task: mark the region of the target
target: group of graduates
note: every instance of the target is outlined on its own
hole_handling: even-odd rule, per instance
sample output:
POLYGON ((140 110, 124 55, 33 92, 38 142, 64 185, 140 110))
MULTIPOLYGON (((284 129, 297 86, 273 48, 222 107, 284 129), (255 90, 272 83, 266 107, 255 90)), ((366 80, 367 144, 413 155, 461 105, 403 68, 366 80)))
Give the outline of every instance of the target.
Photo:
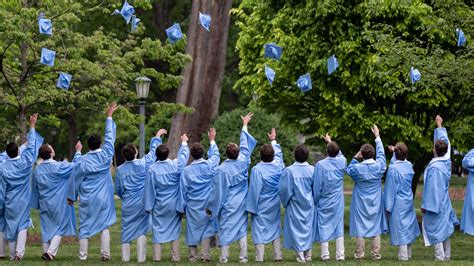
MULTIPOLYGON (((283 247, 295 251, 297 262, 310 262, 313 242, 321 242, 321 260, 330 260, 328 241, 336 240, 336 260, 344 260, 344 204, 343 179, 346 172, 354 181, 350 211, 350 236, 356 238, 355 259, 363 259, 365 255, 365 238, 372 239, 371 256, 373 260, 381 260, 380 248, 381 234, 389 231, 391 244, 399 247, 398 259, 405 260, 412 258, 411 246, 422 231, 425 245, 435 247, 435 259, 441 261, 450 260, 450 238, 458 221, 451 205, 448 190, 451 173, 450 144, 446 130, 442 125, 442 118, 437 115, 434 139, 434 157, 425 169, 422 204, 423 222, 421 232, 417 222, 411 187, 414 171, 411 163, 407 161, 408 149, 402 142, 387 148, 394 154, 389 164, 383 192, 382 178, 387 168, 384 149, 377 126, 371 128, 375 138, 375 148, 370 144, 364 144, 348 165, 336 142, 326 135, 328 157, 316 163, 314 167, 307 162, 309 151, 303 144, 294 149, 294 164, 285 168, 282 152, 274 128, 268 135, 271 143, 262 145, 260 151, 261 161, 249 171, 251 155, 257 143, 248 130, 247 125, 252 118, 252 112, 242 117, 243 125, 239 145, 231 143, 226 146, 226 160, 220 164, 220 154, 215 140, 216 132, 212 127, 208 133, 210 146, 205 160, 203 144, 199 143, 187 144, 188 138, 184 133, 176 159, 168 159, 169 149, 160 138, 168 132, 160 128, 150 143, 150 151, 142 159, 137 159, 138 150, 132 143, 123 147, 122 154, 127 161, 116 169, 115 190, 111 171, 117 129, 112 117, 117 105, 113 104, 108 107, 103 146, 100 135, 90 136, 87 142, 89 152, 81 156, 82 144, 78 141, 73 162, 54 161, 55 151, 35 130, 37 114, 32 116, 26 144, 20 147, 15 143, 8 144, 5 152, 0 157, 0 256, 5 257, 5 240, 9 242, 10 260, 21 260, 25 253, 27 230, 31 226, 30 207, 39 209, 44 253, 43 260, 53 260, 57 253, 62 237, 76 235, 76 220, 74 202, 78 201, 79 223, 79 260, 86 260, 88 255, 88 238, 100 233, 102 262, 110 260, 110 228, 116 221, 114 190, 122 202, 122 261, 130 261, 130 243, 136 240, 138 262, 146 261, 146 235, 151 230, 153 237, 153 261, 161 261, 163 244, 171 243, 171 261, 180 261, 180 245, 181 221, 185 216, 186 226, 185 241, 189 249, 189 261, 211 261, 210 248, 217 244, 220 248, 220 262, 225 263, 229 258, 229 245, 238 241, 240 262, 247 262, 247 240, 248 214, 250 214, 252 239, 255 246, 255 261, 264 261, 264 245, 272 243, 275 261, 282 261, 280 210, 284 208, 283 247), (41 162, 33 167, 39 155, 41 162), (190 155, 193 161, 187 166, 190 155)), ((474 236, 474 211, 472 191, 474 183, 474 148, 464 157, 463 166, 470 171, 460 230, 474 236)))

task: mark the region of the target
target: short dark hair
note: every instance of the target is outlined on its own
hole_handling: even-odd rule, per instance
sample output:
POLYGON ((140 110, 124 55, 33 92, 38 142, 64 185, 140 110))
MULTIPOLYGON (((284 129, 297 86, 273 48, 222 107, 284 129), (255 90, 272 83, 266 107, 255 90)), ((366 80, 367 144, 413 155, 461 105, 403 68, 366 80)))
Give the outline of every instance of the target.
POLYGON ((394 152, 397 159, 398 160, 406 160, 406 159, 408 155, 408 149, 407 145, 402 142, 398 142, 395 146, 394 148, 394 152))
POLYGON ((363 158, 364 160, 372 158, 374 158, 375 152, 375 148, 370 144, 366 144, 362 145, 360 150, 363 158))
POLYGON ((234 160, 238 158, 240 150, 238 145, 234 143, 229 143, 226 148, 226 155, 228 159, 232 159, 234 160))
POLYGON ((294 157, 297 162, 302 163, 307 161, 309 154, 309 152, 307 148, 302 144, 298 145, 297 145, 294 151, 294 157))
POLYGON ((101 137, 99 135, 95 134, 89 137, 87 142, 89 150, 96 150, 100 148, 101 142, 101 137))
POLYGON ((192 144, 190 148, 190 153, 194 160, 197 160, 202 158, 204 154, 204 149, 202 144, 198 142, 196 142, 192 144))
POLYGON ((261 146, 260 151, 260 156, 262 161, 265 162, 272 162, 274 159, 274 153, 275 153, 273 148, 272 145, 268 144, 265 144, 261 146))
POLYGON ((43 144, 39 149, 39 156, 41 159, 46 160, 51 159, 51 156, 52 150, 49 144, 43 144))
POLYGON ((335 157, 339 154, 340 150, 339 146, 338 145, 335 141, 332 141, 327 144, 327 153, 329 157, 335 157))
POLYGON ((162 161, 166 160, 168 157, 169 153, 169 149, 166 144, 160 144, 156 150, 156 154, 157 160, 162 161))
POLYGON ((15 142, 11 142, 7 145, 6 150, 7 155, 11 158, 14 158, 18 156, 19 154, 19 150, 18 146, 15 142))
POLYGON ((447 152, 448 148, 448 144, 445 141, 441 140, 437 140, 435 143, 435 147, 436 155, 440 157, 444 156, 447 152))
POLYGON ((129 143, 123 147, 121 151, 122 155, 125 159, 125 160, 130 161, 134 160, 136 157, 137 149, 135 145, 131 143, 129 143))

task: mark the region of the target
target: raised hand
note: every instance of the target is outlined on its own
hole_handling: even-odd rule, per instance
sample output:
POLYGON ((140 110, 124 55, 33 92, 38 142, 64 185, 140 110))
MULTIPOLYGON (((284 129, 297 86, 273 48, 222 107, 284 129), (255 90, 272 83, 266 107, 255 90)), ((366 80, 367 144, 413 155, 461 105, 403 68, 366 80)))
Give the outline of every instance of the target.
POLYGON ((243 122, 243 126, 247 126, 248 123, 251 119, 253 115, 253 114, 254 113, 250 112, 245 116, 243 117, 241 116, 243 122))
POLYGON ((272 128, 271 133, 267 133, 268 138, 269 136, 270 141, 272 141, 276 140, 276 129, 274 128, 272 128))
POLYGON ((371 129, 373 133, 376 138, 380 136, 380 133, 378 128, 377 125, 374 124, 372 128, 371 129))
POLYGON ((34 113, 30 118, 30 126, 31 128, 35 128, 36 123, 38 118, 38 113, 34 113))
POLYGON ((160 137, 167 134, 167 130, 165 129, 159 129, 156 134, 156 137, 160 137))
POLYGON ((394 148, 396 148, 392 145, 390 145, 387 147, 390 152, 394 152, 394 148))
POLYGON ((329 134, 327 133, 324 137, 323 135, 323 139, 328 143, 332 142, 332 140, 329 134))
POLYGON ((443 119, 441 116, 437 115, 435 119, 436 126, 438 127, 442 127, 443 119))
POLYGON ((208 132, 208 137, 210 142, 215 141, 216 132, 215 128, 210 128, 208 132))
POLYGON ((357 151, 359 152, 355 155, 354 156, 355 159, 362 159, 363 158, 361 152, 362 151, 357 151))
POLYGON ((113 114, 117 108, 117 104, 114 102, 108 107, 107 112, 106 111, 108 117, 112 117, 113 114))
POLYGON ((81 141, 78 141, 75 146, 76 153, 77 152, 81 152, 83 147, 81 141))
POLYGON ((187 142, 188 141, 188 137, 187 134, 183 134, 181 137, 181 141, 183 142, 187 142))

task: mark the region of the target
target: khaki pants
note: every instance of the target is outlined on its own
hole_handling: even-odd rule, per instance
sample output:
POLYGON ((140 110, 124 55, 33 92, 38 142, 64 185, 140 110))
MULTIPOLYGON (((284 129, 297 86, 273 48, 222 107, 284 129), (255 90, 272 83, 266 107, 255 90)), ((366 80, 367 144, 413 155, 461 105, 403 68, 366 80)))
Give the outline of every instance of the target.
MULTIPOLYGON (((240 251, 239 258, 240 262, 244 263, 248 261, 247 254, 248 249, 247 244, 247 238, 246 236, 240 239, 239 238, 239 243, 240 251)), ((222 263, 226 263, 228 262, 229 252, 229 245, 225 245, 227 246, 222 246, 220 250, 220 262, 222 263)))
POLYGON ((399 246, 398 259, 401 261, 407 261, 411 259, 412 253, 412 244, 407 244, 409 245, 401 245, 399 246))
MULTIPOLYGON (((380 260, 381 258, 380 250, 381 248, 381 239, 380 235, 372 238, 372 241, 371 256, 373 260, 380 260)), ((365 256, 365 239, 363 238, 358 238, 360 237, 356 238, 356 247, 355 251, 354 256, 357 259, 363 259, 365 256)))
MULTIPOLYGON (((143 235, 137 238, 137 260, 139 263, 147 261, 146 260, 146 237, 147 236, 143 235)), ((130 243, 123 243, 122 246, 122 261, 125 262, 129 262, 130 260, 130 247, 131 247, 130 243)))
MULTIPOLYGON (((280 261, 283 259, 282 256, 282 252, 280 238, 278 238, 273 241, 272 240, 273 252, 273 260, 276 261, 280 261)), ((255 261, 258 262, 263 262, 264 257, 264 253, 265 245, 263 244, 256 244, 255 247, 255 261)))
MULTIPOLYGON (((174 262, 179 262, 180 260, 180 250, 179 239, 178 239, 171 242, 171 260, 174 262)), ((153 247, 153 260, 156 261, 161 261, 162 253, 162 249, 163 243, 158 243, 160 244, 154 244, 153 247)))
MULTIPOLYGON (((345 259, 345 253, 344 240, 344 236, 337 238, 335 242, 336 242, 336 259, 337 261, 341 261, 345 259)), ((329 242, 322 242, 321 245, 321 260, 325 261, 330 259, 329 244, 329 242)))
MULTIPOLYGON (((101 256, 104 258, 110 259, 110 234, 109 229, 106 229, 101 232, 101 244, 100 248, 101 252, 101 256)), ((86 260, 88 255, 88 240, 89 239, 85 238, 79 240, 80 247, 79 248, 79 259, 82 260, 86 260)))
POLYGON ((47 253, 55 257, 58 251, 59 247, 62 237, 60 236, 55 236, 47 243, 43 243, 43 252, 46 253, 47 253))
MULTIPOLYGON (((200 259, 209 261, 210 259, 210 254, 211 238, 205 238, 207 239, 202 239, 201 244, 201 254, 200 259)), ((192 262, 197 261, 199 258, 197 254, 198 251, 197 246, 197 245, 188 246, 189 254, 188 258, 190 262, 192 262)))
POLYGON ((450 240, 449 238, 444 241, 434 245, 435 251, 435 260, 440 261, 448 261, 450 260, 451 250, 450 240))
POLYGON ((312 259, 312 249, 308 249, 307 251, 301 252, 297 251, 296 254, 296 258, 297 262, 310 262, 312 259))

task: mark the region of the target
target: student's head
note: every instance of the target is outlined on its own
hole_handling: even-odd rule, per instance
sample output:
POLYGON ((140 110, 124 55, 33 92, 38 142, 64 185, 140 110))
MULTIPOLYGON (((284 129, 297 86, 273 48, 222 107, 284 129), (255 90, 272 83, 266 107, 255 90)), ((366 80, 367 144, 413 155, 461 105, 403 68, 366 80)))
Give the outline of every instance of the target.
POLYGON ((11 142, 7 145, 6 150, 7 155, 11 158, 14 158, 18 156, 19 154, 19 150, 18 146, 15 142, 11 142))
POLYGON ((40 147, 39 152, 39 157, 44 160, 46 160, 54 158, 55 154, 55 152, 52 146, 48 144, 44 144, 40 147))
POLYGON ((204 149, 201 143, 197 142, 196 142, 192 144, 190 148, 190 153, 192 157, 194 160, 198 160, 202 158, 204 154, 204 149))
POLYGON ((405 143, 399 142, 395 145, 394 150, 394 152, 397 159, 398 160, 406 160, 408 153, 408 148, 405 143))
POLYGON ((361 147, 360 151, 364 160, 374 158, 375 152, 375 148, 370 144, 365 144, 361 147))
POLYGON ((121 153, 122 151, 122 156, 124 157, 126 161, 131 161, 137 158, 138 152, 138 151, 135 145, 130 143, 129 143, 122 148, 121 153))
POLYGON ((307 161, 309 154, 309 152, 307 148, 302 144, 298 145, 297 145, 294 151, 294 157, 296 162, 303 163, 307 161))
POLYGON ((234 143, 229 143, 226 148, 226 155, 228 159, 230 159, 234 160, 238 158, 239 152, 240 150, 238 145, 234 143))
POLYGON ((98 135, 94 134, 89 137, 87 142, 89 150, 91 151, 99 149, 101 144, 101 137, 98 135))
POLYGON ((327 153, 329 157, 336 157, 339 153, 340 149, 338 145, 335 141, 332 141, 327 144, 327 153))
POLYGON ((440 157, 444 156, 447 152, 448 148, 448 144, 445 141, 441 140, 437 140, 435 143, 434 148, 434 152, 436 157, 440 157))
POLYGON ((271 144, 265 144, 261 146, 260 151, 260 156, 262 161, 265 162, 272 162, 274 159, 274 150, 271 144))
POLYGON ((160 144, 156 150, 156 154, 157 160, 162 161, 166 160, 168 157, 169 153, 169 149, 166 144, 160 144))

